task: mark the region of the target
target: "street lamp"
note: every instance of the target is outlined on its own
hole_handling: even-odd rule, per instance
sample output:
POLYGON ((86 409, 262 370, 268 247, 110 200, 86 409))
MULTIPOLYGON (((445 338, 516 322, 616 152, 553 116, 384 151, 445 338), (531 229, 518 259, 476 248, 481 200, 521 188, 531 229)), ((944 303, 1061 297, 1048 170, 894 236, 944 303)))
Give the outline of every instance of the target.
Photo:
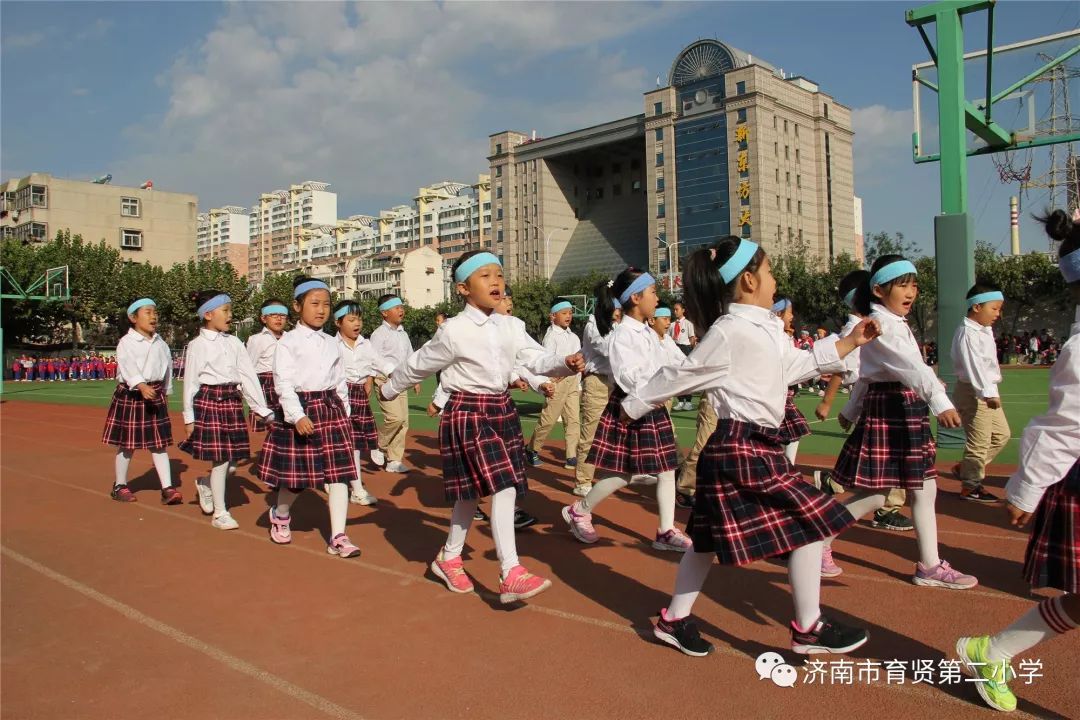
POLYGON ((546 280, 550 277, 549 268, 550 244, 550 240, 553 234, 558 230, 570 231, 570 228, 563 226, 564 227, 555 228, 545 233, 545 243, 544 266, 544 276, 546 280))
POLYGON ((673 244, 665 238, 657 235, 655 239, 659 247, 666 248, 668 267, 668 290, 674 294, 674 279, 672 255, 673 244))

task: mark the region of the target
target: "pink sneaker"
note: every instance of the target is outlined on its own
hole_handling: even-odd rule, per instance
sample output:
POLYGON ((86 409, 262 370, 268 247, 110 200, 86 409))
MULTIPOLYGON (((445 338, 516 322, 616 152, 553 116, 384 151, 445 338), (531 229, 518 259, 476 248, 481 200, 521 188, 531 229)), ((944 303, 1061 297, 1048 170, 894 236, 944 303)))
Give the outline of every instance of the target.
POLYGON ((572 506, 565 506, 562 510, 562 517, 567 523, 572 534, 580 541, 587 544, 591 544, 597 542, 598 536, 592 524, 592 518, 591 513, 584 513, 580 511, 580 506, 579 502, 575 502, 572 506))
POLYGON ((915 576, 912 578, 915 585, 941 587, 960 590, 975 587, 978 583, 976 576, 966 575, 955 570, 945 561, 941 561, 939 565, 932 568, 927 568, 921 563, 917 563, 915 576))
POLYGON ((360 549, 352 543, 344 533, 340 533, 333 537, 330 544, 327 548, 327 554, 336 555, 342 558, 350 558, 360 555, 360 549))
POLYGON ((822 552, 821 569, 821 576, 828 578, 837 577, 843 573, 843 569, 835 563, 831 546, 825 545, 822 552))
POLYGON ((447 560, 442 560, 444 552, 440 551, 439 555, 430 565, 432 572, 445 583, 449 590, 456 593, 468 593, 474 591, 474 586, 471 580, 463 569, 463 562, 460 556, 447 560))
POLYGON ((663 533, 657 532, 656 538, 652 544, 653 549, 681 552, 686 552, 693 549, 693 544, 690 538, 677 528, 673 528, 663 533))
POLYGON ((531 574, 522 565, 516 565, 500 583, 500 603, 506 604, 530 598, 548 589, 552 584, 550 580, 531 574))
POLYGON ((272 541, 277 544, 287 544, 291 543, 291 532, 290 527, 291 517, 280 518, 276 516, 276 508, 271 507, 269 515, 270 523, 270 537, 272 541))

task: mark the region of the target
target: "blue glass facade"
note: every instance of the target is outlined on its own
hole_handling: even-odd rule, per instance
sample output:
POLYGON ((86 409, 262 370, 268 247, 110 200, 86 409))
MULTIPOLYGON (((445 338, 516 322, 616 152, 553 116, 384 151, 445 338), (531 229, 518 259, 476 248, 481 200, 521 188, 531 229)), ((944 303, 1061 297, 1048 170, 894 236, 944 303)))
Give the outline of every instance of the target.
POLYGON ((729 205, 728 146, 727 118, 722 109, 724 78, 720 76, 679 88, 680 101, 685 109, 698 92, 704 90, 716 111, 707 110, 707 115, 690 116, 676 121, 675 132, 678 231, 680 255, 691 253, 698 248, 730 233, 731 225, 731 209, 729 205))

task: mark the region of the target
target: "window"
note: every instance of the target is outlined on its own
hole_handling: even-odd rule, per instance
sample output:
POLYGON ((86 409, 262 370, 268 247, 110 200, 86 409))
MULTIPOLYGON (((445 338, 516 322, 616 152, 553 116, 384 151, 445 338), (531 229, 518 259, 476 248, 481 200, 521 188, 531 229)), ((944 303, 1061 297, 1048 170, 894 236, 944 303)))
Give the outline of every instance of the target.
POLYGON ((740 81, 736 83, 736 94, 741 95, 745 94, 746 90, 744 81, 740 81))
POLYGON ((797 213, 802 216, 802 202, 798 200, 797 207, 797 213))
POLYGON ((795 159, 797 165, 800 161, 800 153, 799 149, 795 149, 795 159))
POLYGON ((784 119, 784 132, 787 133, 789 129, 789 125, 788 120, 784 119))
POLYGON ((656 158, 655 165, 658 167, 662 167, 664 164, 664 153, 657 153, 656 158))
POLYGON ((827 120, 829 117, 829 107, 827 103, 826 102, 823 106, 824 116, 827 120))
POLYGON ((138 198, 124 197, 122 199, 122 215, 128 217, 140 217, 140 201, 138 198))
POLYGON ((787 212, 791 212, 792 208, 791 199, 787 197, 786 202, 786 208, 787 212))
POLYGON ((665 188, 665 181, 664 177, 656 177, 656 192, 663 192, 665 188))
POLYGON ((47 207, 47 190, 46 186, 40 185, 31 185, 31 206, 44 208, 47 207))
POLYGON ((665 211, 665 205, 662 201, 657 204, 656 218, 666 218, 665 211))
POLYGON ((502 220, 503 218, 503 209, 500 207, 496 209, 496 220, 502 220))
POLYGON ((641 184, 640 180, 634 180, 631 184, 631 188, 632 192, 639 192, 641 189, 641 184))
POLYGON ((533 182, 532 187, 532 192, 535 193, 537 192, 537 183, 535 182, 533 182))
POLYGON ((745 108, 741 108, 737 110, 737 123, 745 123, 747 119, 747 114, 745 108))
POLYGON ((778 142, 774 142, 774 156, 778 156, 778 142))
POLYGON ((622 187, 621 183, 615 183, 612 187, 613 192, 613 196, 621 196, 622 192, 622 187))
POLYGON ((599 187, 597 188, 596 189, 596 197, 598 200, 603 198, 604 187, 599 187))
POLYGON ((785 159, 790 159, 790 147, 787 145, 785 145, 785 159))
POLYGON ((663 128, 656 128, 654 131, 654 137, 655 141, 659 142, 663 140, 664 135, 663 128))
POLYGON ((126 229, 121 229, 121 240, 120 244, 122 249, 142 250, 143 246, 143 240, 142 231, 126 229))
MULTIPOLYGON (((659 115, 663 114, 663 102, 655 102, 654 105, 654 115, 659 115)), ((827 112, 826 115, 827 117, 827 112)))
POLYGON ((801 242, 803 239, 803 230, 800 228, 798 231, 798 240, 801 242))
POLYGON ((794 126, 794 134, 797 139, 799 136, 799 127, 797 123, 795 123, 794 126))
POLYGON ((533 218, 536 218, 537 214, 537 205, 533 204, 532 208, 532 212, 533 218))
POLYGON ((779 175, 779 168, 775 169, 775 182, 778 184, 780 180, 779 175))
POLYGON ((495 154, 497 155, 502 153, 502 145, 501 143, 497 143, 495 147, 495 154))
POLYGON ((786 184, 790 186, 790 173, 788 170, 786 173, 785 171, 785 176, 786 184))
POLYGON ((796 184, 797 188, 801 188, 801 175, 796 174, 796 184))
POLYGON ((503 189, 501 185, 496 187, 496 199, 501 199, 503 196, 503 189))
POLYGON ((501 177, 503 173, 503 165, 502 167, 501 165, 496 167, 496 177, 501 177))
POLYGON ((776 205, 777 209, 781 209, 781 196, 777 194, 776 199, 776 205))
POLYGON ((773 128, 777 130, 778 122, 777 115, 776 117, 774 114, 773 119, 773 128))
POLYGON ((432 213, 428 213, 423 216, 423 220, 426 222, 430 223, 431 222, 433 218, 433 214, 432 213))

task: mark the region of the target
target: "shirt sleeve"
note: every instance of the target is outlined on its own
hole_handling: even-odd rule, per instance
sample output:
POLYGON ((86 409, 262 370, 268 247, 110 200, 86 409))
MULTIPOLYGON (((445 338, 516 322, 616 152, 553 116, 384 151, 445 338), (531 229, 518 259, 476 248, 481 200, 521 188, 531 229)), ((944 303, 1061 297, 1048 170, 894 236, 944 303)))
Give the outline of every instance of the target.
POLYGON ((306 415, 295 389, 295 380, 298 370, 295 354, 289 342, 284 338, 276 348, 273 365, 273 372, 275 387, 282 409, 285 423, 294 424, 306 415))
POLYGON ((142 370, 139 366, 132 342, 125 337, 118 343, 117 353, 118 363, 120 373, 128 387, 133 388, 147 381, 142 374, 142 370))
MULTIPOLYGON (((948 397, 942 384, 931 367, 924 362, 919 351, 913 351, 908 339, 893 327, 891 332, 885 332, 874 341, 881 355, 877 362, 889 375, 916 392, 923 401, 929 404, 931 413, 936 416, 948 410, 954 409, 954 405, 948 397)), ((911 330, 903 329, 906 333, 911 330)))
POLYGON ((171 395, 172 391, 173 378, 172 365, 172 353, 166 342, 161 342, 163 357, 163 361, 165 369, 164 378, 163 382, 166 396, 171 395))
POLYGON ((444 408, 450 397, 450 393, 444 389, 440 382, 436 387, 432 402, 435 406, 441 410, 444 408))
POLYGON ((842 372, 845 366, 836 349, 837 338, 827 338, 818 342, 809 350, 801 350, 787 343, 783 343, 784 353, 784 384, 789 387, 826 373, 842 372))
POLYGON ((515 363, 525 370, 536 375, 552 377, 564 377, 576 374, 565 363, 565 358, 547 350, 533 339, 525 330, 523 325, 515 325, 516 344, 515 363))
MULTIPOLYGON (((975 333, 967 332, 963 337, 959 350, 959 357, 964 366, 977 397, 987 399, 1000 397, 997 386, 989 377, 986 359, 981 356, 980 351, 981 339, 975 333)), ((993 361, 996 363, 996 356, 993 361)))
POLYGON ((375 367, 380 374, 388 378, 394 370, 395 366, 393 359, 390 353, 388 334, 381 325, 372 334, 369 339, 372 344, 373 353, 375 362, 375 367))
POLYGON ((238 339, 232 338, 235 342, 234 351, 236 355, 236 363, 243 393, 251 411, 264 418, 272 415, 272 411, 267 407, 265 397, 260 383, 254 368, 254 363, 245 348, 238 339))
POLYGON ((186 352, 184 372, 183 405, 183 419, 185 424, 192 424, 195 420, 193 405, 193 399, 199 388, 198 376, 205 361, 204 353, 200 351, 201 342, 192 341, 187 347, 186 352))
POLYGON ((409 388, 448 366, 455 357, 451 339, 444 326, 438 330, 433 338, 411 354, 406 361, 394 369, 388 382, 384 383, 379 391, 385 400, 392 400, 409 388))
POLYGON ((662 368, 646 382, 630 393, 622 402, 623 409, 632 419, 638 419, 675 396, 695 394, 700 391, 718 387, 729 373, 731 364, 730 348, 723 333, 711 330, 699 343, 696 349, 683 365, 668 365, 662 368))
POLYGON ((647 369, 641 352, 631 341, 627 333, 617 331, 613 334, 610 349, 610 357, 613 379, 629 395, 637 390, 638 386, 647 382, 650 378, 645 376, 647 369))

